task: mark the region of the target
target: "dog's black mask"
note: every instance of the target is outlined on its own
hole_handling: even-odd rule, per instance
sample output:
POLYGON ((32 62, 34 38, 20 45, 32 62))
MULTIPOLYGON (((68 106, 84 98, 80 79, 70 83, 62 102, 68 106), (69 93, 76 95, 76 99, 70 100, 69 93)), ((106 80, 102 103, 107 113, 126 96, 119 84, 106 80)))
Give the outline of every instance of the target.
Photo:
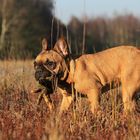
POLYGON ((49 93, 53 93, 52 82, 52 76, 51 72, 50 72, 43 67, 43 65, 40 65, 35 62, 34 62, 35 76, 36 81, 38 81, 40 85, 41 85, 47 88, 47 89, 49 93))
POLYGON ((43 65, 39 64, 41 65, 37 64, 35 63, 37 62, 34 62, 35 74, 35 80, 36 78, 37 82, 38 80, 41 85, 46 86, 47 83, 51 83, 51 82, 52 78, 51 80, 52 75, 51 72, 50 72, 43 67, 43 65))

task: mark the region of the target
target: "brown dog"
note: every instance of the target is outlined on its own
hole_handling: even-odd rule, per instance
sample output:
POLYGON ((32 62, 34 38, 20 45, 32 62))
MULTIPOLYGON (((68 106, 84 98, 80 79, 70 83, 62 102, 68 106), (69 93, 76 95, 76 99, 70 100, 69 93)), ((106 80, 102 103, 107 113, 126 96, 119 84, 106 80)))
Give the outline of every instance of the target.
MULTIPOLYGON (((69 57, 68 45, 66 41, 61 37, 56 43, 52 50, 48 50, 44 42, 42 53, 39 54, 35 60, 36 63, 44 65, 45 69, 50 71, 52 75, 56 75, 59 79, 60 82, 63 81, 70 83, 73 83, 76 90, 81 93, 86 94, 91 104, 91 110, 94 114, 96 112, 99 106, 99 95, 103 87, 107 84, 113 81, 117 81, 121 82, 122 88, 122 95, 124 107, 124 112, 132 111, 135 107, 135 103, 133 99, 134 94, 140 90, 140 51, 138 48, 131 46, 121 46, 113 48, 94 54, 89 54, 83 55, 78 58, 74 60, 69 57)), ((67 98, 63 99, 64 105, 61 105, 61 111, 68 108, 69 104, 70 104, 72 100, 68 95, 69 99, 69 103, 66 102, 67 98)))

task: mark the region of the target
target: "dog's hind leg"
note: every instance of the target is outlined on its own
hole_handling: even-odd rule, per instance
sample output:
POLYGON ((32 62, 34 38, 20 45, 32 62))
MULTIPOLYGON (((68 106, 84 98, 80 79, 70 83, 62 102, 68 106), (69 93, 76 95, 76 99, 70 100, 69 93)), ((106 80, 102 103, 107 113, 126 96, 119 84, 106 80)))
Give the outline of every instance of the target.
POLYGON ((126 72, 125 70, 122 74, 121 82, 122 84, 122 96, 124 107, 124 111, 127 115, 130 111, 131 112, 136 110, 136 103, 134 98, 136 94, 140 88, 140 70, 137 65, 136 68, 132 69, 132 68, 131 66, 129 70, 129 67, 126 72))
POLYGON ((127 86, 124 86, 122 83, 122 98, 124 107, 124 111, 127 115, 130 111, 131 112, 135 110, 135 100, 133 98, 134 95, 136 91, 135 92, 135 87, 131 85, 127 84, 127 86))

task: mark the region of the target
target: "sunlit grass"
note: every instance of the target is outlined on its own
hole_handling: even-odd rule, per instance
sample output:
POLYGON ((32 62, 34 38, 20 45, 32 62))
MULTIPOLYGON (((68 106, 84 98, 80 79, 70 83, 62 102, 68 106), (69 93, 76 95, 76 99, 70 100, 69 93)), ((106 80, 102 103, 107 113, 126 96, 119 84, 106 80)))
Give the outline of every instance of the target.
POLYGON ((49 139, 52 140, 77 140, 84 139, 82 140, 93 139, 112 139, 110 140, 126 139, 130 140, 134 139, 139 140, 140 136, 140 114, 131 114, 127 117, 124 116, 122 112, 123 107, 120 94, 120 90, 116 89, 112 90, 105 94, 101 95, 101 112, 96 116, 92 115, 89 109, 89 103, 86 98, 79 98, 76 102, 76 104, 72 104, 69 110, 61 115, 60 117, 59 112, 59 107, 61 100, 61 95, 57 94, 52 95, 53 102, 55 106, 55 110, 51 113, 44 101, 38 107, 36 104, 37 95, 29 92, 38 85, 34 78, 33 61, 0 61, 0 140, 15 139, 21 139, 25 140, 29 139, 40 140, 40 139, 45 140, 49 139))

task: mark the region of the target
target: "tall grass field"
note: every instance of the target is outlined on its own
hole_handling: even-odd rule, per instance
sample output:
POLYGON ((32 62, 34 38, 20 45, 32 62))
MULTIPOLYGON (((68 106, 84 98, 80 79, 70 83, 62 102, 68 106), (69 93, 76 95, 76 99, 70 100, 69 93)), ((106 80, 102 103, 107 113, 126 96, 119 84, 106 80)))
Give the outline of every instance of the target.
MULTIPOLYGON (((45 102, 43 100, 39 106, 36 104, 38 93, 30 93, 31 90, 37 87, 38 83, 35 81, 34 74, 33 61, 29 60, 23 61, 6 60, 4 61, 0 61, 0 140, 140 140, 140 113, 130 113, 127 117, 122 113, 123 107, 121 96, 121 87, 111 90, 106 93, 101 95, 101 111, 95 117, 90 111, 90 106, 88 100, 85 98, 78 98, 75 103, 72 103, 68 111, 64 112, 60 117, 59 113, 59 109, 62 98, 61 94, 57 93, 52 94, 51 98, 52 98, 55 109, 52 111, 49 110, 45 102)), ((140 104, 138 103, 136 108, 140 108, 140 104)))

